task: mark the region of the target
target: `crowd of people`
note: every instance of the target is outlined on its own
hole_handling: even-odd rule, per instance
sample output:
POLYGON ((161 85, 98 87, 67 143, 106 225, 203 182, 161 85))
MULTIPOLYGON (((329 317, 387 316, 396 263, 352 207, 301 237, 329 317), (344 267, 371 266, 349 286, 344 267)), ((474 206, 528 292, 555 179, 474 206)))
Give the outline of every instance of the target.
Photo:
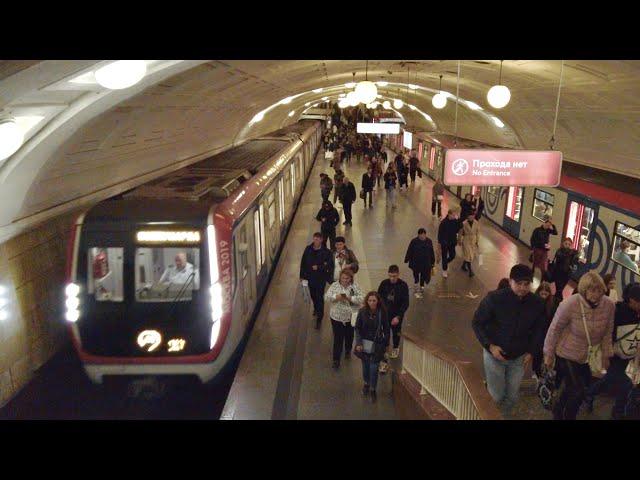
MULTIPOLYGON (((554 419, 575 419, 581 405, 592 411, 595 396, 606 390, 613 390, 616 396, 611 418, 621 418, 633 384, 625 372, 630 362, 640 371, 640 353, 636 332, 640 332, 640 284, 628 284, 619 302, 613 275, 602 277, 594 271, 583 273, 572 295, 562 295, 580 262, 571 239, 566 237, 550 262, 550 236, 559 234, 550 217, 545 217, 542 225, 534 230, 531 237, 530 265, 518 264, 511 268, 510 275, 482 299, 472 319, 472 327, 483 348, 483 360, 487 389, 507 418, 516 404, 522 380, 529 365, 539 385, 554 390, 553 401, 548 404, 554 419), (591 377, 594 352, 599 352, 600 369, 607 374, 594 384, 591 377), (536 291, 531 292, 535 269, 541 271, 541 281, 536 291)), ((386 192, 387 207, 396 208, 396 191, 404 191, 422 175, 415 152, 397 155, 390 162, 378 137, 357 134, 353 126, 344 122, 325 132, 324 145, 335 175, 320 174, 322 205, 316 216, 320 228, 304 251, 299 275, 313 302, 316 329, 321 328, 326 302, 330 304, 329 313, 333 334, 332 367, 339 370, 342 358, 349 359, 352 353, 362 360, 363 392, 375 402, 378 374, 388 371, 388 358, 398 358, 401 327, 411 297, 408 283, 401 279, 398 264, 388 266, 388 278, 382 280, 376 291, 363 292, 356 279, 359 265, 356 253, 347 247, 345 238, 335 233, 341 216, 334 205, 338 200, 342 205, 345 226, 352 226, 352 206, 356 201, 356 187, 340 168, 353 160, 364 163, 366 171, 362 176, 359 194, 365 209, 373 207, 374 192, 382 186, 386 192)), ((456 257, 456 247, 461 247, 462 257, 460 268, 473 278, 475 264, 482 263, 479 246, 480 232, 484 202, 479 193, 466 195, 458 208, 449 208, 441 220, 444 184, 438 179, 432 189, 432 215, 439 221, 436 242, 429 238, 424 227, 409 242, 404 260, 414 276, 413 296, 421 300, 439 262, 443 278, 447 278, 449 265, 456 257)))

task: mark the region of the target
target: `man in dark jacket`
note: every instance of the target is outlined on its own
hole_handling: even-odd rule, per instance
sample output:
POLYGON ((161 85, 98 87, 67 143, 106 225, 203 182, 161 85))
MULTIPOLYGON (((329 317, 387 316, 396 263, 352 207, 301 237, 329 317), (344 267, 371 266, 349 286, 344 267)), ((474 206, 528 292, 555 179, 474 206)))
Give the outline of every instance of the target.
POLYGON ((411 156, 409 159, 409 173, 411 180, 412 183, 415 183, 416 175, 418 171, 419 160, 415 151, 411 151, 411 156))
POLYGON ((333 203, 336 203, 337 199, 341 192, 342 187, 343 185, 344 173, 339 167, 335 170, 334 179, 334 196, 333 203))
POLYGON ((352 205, 356 200, 356 192, 354 184, 345 176, 343 180, 342 186, 340 192, 340 200, 343 206, 344 213, 345 219, 344 225, 352 226, 352 205))
POLYGON ((551 222, 551 218, 545 214, 543 224, 539 227, 535 228, 532 233, 530 240, 532 251, 532 260, 533 265, 532 269, 535 274, 535 267, 541 269, 542 280, 545 280, 548 264, 548 251, 550 250, 549 239, 550 235, 557 235, 558 233, 555 225, 551 222))
POLYGON ((475 216, 476 220, 480 220, 484 211, 485 206, 480 194, 480 190, 478 190, 473 197, 472 203, 475 210, 476 214, 475 216))
POLYGON ((423 228, 418 229, 418 236, 411 240, 405 256, 404 262, 408 264, 414 275, 414 293, 417 298, 422 298, 425 284, 429 284, 431 277, 431 270, 435 262, 435 255, 432 242, 427 236, 426 230, 423 228))
POLYGON ((448 275, 447 271, 448 265, 456 256, 456 246, 458 233, 462 225, 457 216, 455 210, 449 208, 447 216, 440 223, 438 231, 438 242, 440 247, 440 251, 442 263, 442 274, 445 279, 448 275))
POLYGON ((567 237, 563 241, 561 248, 557 250, 554 258, 553 279, 555 283, 556 290, 555 295, 559 301, 563 301, 563 291, 569 281, 572 270, 578 261, 578 251, 572 248, 572 239, 567 237))
POLYGON ((399 354, 399 348, 401 328, 404 315, 409 306, 409 291, 407 283, 399 278, 399 267, 396 265, 391 265, 388 269, 389 278, 382 281, 378 288, 378 292, 387 311, 387 315, 390 320, 393 337, 393 348, 390 357, 397 358, 399 354))
POLYGON ((626 286, 623 292, 623 301, 616 303, 613 334, 614 356, 610 358, 610 363, 605 376, 590 387, 587 393, 586 401, 588 410, 592 411, 594 397, 604 390, 615 389, 616 398, 611 415, 612 420, 622 419, 629 392, 633 388, 633 384, 625 372, 630 361, 634 362, 637 369, 640 365, 640 283, 633 283, 626 286))
POLYGON ((330 247, 333 251, 336 234, 336 227, 339 223, 339 216, 338 211, 334 208, 332 203, 328 200, 323 202, 322 206, 315 219, 321 222, 321 231, 324 237, 324 243, 325 247, 328 238, 330 241, 330 247))
POLYGON ((331 179, 328 175, 324 173, 320 173, 320 185, 322 200, 326 202, 329 198, 330 193, 333 188, 333 183, 331 179))
POLYGON ((314 315, 316 318, 316 329, 319 329, 324 313, 324 292, 326 283, 330 283, 333 279, 334 263, 333 257, 331 253, 323 244, 324 241, 323 236, 319 231, 313 234, 313 242, 306 247, 301 260, 300 269, 300 278, 303 284, 307 283, 314 308, 314 315))
POLYGON ((533 294, 530 289, 533 273, 527 265, 517 264, 510 271, 510 288, 489 292, 476 310, 472 323, 475 334, 484 348, 483 359, 488 392, 507 416, 517 401, 520 384, 526 368, 536 350, 545 314, 544 301, 538 296, 533 294))
POLYGON ((369 207, 372 208, 372 193, 374 185, 375 180, 372 171, 371 167, 367 167, 367 172, 363 174, 362 179, 361 188, 365 194, 363 198, 365 209, 367 205, 367 196, 369 199, 369 207))

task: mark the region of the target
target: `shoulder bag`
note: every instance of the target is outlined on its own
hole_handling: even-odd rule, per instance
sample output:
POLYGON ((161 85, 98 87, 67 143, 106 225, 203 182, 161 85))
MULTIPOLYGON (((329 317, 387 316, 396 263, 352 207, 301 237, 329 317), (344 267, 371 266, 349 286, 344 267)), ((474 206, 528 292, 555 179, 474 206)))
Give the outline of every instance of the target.
POLYGON ((587 362, 593 374, 599 374, 603 371, 602 364, 602 352, 601 345, 592 346, 591 342, 590 337, 586 321, 586 315, 584 311, 583 301, 582 298, 579 298, 579 302, 581 310, 582 321, 584 326, 588 344, 588 349, 587 362))

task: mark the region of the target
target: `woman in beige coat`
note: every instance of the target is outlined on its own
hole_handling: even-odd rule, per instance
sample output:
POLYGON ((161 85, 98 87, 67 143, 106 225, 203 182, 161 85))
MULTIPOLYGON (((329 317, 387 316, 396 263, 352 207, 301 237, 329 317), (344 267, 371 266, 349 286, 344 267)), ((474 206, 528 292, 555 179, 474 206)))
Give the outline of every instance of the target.
POLYGON ((475 210, 472 210, 462 224, 461 235, 461 240, 464 262, 463 260, 462 269, 469 272, 469 277, 473 277, 474 273, 472 269, 472 263, 478 254, 479 228, 479 222, 475 217, 475 210))

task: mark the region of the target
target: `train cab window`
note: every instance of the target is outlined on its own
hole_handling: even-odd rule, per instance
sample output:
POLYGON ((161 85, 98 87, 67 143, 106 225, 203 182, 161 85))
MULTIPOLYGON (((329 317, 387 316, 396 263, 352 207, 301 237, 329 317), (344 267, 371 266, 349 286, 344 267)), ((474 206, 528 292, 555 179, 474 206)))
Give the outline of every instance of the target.
POLYGON ((123 275, 123 263, 124 249, 120 247, 90 247, 88 253, 88 291, 89 295, 94 295, 96 301, 105 302, 121 302, 124 300, 123 275))
POLYGON ((534 198, 534 203, 532 212, 532 216, 541 221, 543 221, 545 215, 552 217, 553 211, 554 199, 554 195, 536 188, 534 198))
POLYGON ((151 248, 141 247, 136 249, 135 260, 135 284, 136 302, 158 302, 191 301, 193 292, 200 288, 199 266, 199 248, 155 247, 151 248))
POLYGON ((613 246, 611 254, 611 259, 618 264, 630 270, 636 274, 640 274, 640 230, 632 227, 621 222, 616 222, 613 246))
POLYGON ((595 215, 595 210, 581 203, 572 200, 569 205, 568 212, 566 218, 566 233, 565 237, 570 237, 573 241, 572 248, 576 249, 579 253, 578 257, 580 261, 586 262, 590 241, 590 235, 595 215))
POLYGON ((523 192, 523 188, 519 187, 509 187, 508 196, 507 206, 505 215, 518 223, 520 219, 523 192))

